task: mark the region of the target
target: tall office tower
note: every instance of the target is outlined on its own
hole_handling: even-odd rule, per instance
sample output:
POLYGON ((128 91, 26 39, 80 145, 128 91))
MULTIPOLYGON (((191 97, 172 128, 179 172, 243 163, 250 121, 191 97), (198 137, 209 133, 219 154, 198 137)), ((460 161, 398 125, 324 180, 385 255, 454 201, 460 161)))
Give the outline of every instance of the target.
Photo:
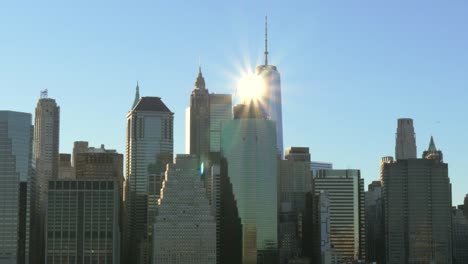
POLYGON ((394 161, 389 160, 381 163, 382 194, 384 205, 384 218, 386 257, 386 263, 451 263, 452 259, 451 234, 451 186, 448 174, 448 165, 443 162, 441 152, 437 150, 432 140, 430 146, 422 159, 402 159, 394 161))
POLYGON ((302 237, 303 217, 305 209, 305 201, 306 193, 312 191, 312 178, 310 170, 310 157, 309 148, 305 147, 291 147, 286 150, 286 160, 280 160, 279 191, 279 200, 280 204, 279 221, 279 239, 280 263, 293 260, 300 256, 302 249, 302 237))
POLYGON ((223 123, 221 137, 221 153, 227 163, 227 174, 232 184, 234 196, 237 201, 238 210, 242 226, 242 255, 242 263, 277 263, 277 225, 278 209, 277 202, 278 160, 276 142, 276 130, 275 123, 270 120, 262 119, 255 105, 252 101, 250 105, 236 106, 234 113, 234 120, 223 123))
POLYGON ((349 262, 360 260, 365 260, 365 217, 364 180, 361 178, 359 170, 320 170, 314 180, 314 185, 315 193, 318 194, 322 191, 327 191, 329 195, 330 207, 330 237, 332 246, 336 251, 342 261, 349 262))
POLYGON ((71 164, 71 154, 68 154, 60 153, 59 158, 59 162, 58 179, 63 180, 70 180, 75 179, 75 171, 71 164))
POLYGON ((45 235, 44 231, 45 227, 45 220, 47 200, 47 189, 49 180, 57 179, 58 175, 59 155, 59 131, 60 109, 55 100, 48 97, 47 90, 41 92, 41 97, 38 102, 35 111, 34 134, 34 158, 36 163, 35 186, 34 185, 36 195, 35 208, 36 206, 35 218, 37 222, 34 226, 33 240, 35 244, 32 249, 33 259, 39 264, 44 262, 45 258, 45 235))
POLYGON ((11 111, 0 111, 0 220, 0 263, 29 263, 30 247, 30 226, 31 198, 31 183, 33 179, 32 146, 33 132, 32 119, 31 114, 11 111))
POLYGON ((416 142, 414 129, 413 124, 413 120, 409 118, 398 118, 398 124, 396 136, 395 156, 396 160, 407 159, 412 159, 417 158, 416 142))
POLYGON ((126 171, 126 182, 125 198, 128 226, 126 231, 129 235, 127 243, 129 243, 129 256, 132 262, 137 264, 150 262, 150 256, 152 228, 156 211, 157 202, 159 198, 162 180, 167 162, 171 164, 173 157, 173 114, 159 97, 141 97, 138 102, 127 115, 126 171))
POLYGON ((310 169, 312 177, 315 177, 317 174, 319 170, 333 169, 333 164, 331 163, 325 162, 311 161, 310 164, 310 169))
POLYGON ((464 217, 463 210, 460 209, 461 205, 457 210, 455 207, 452 210, 452 238, 453 256, 452 263, 455 264, 468 263, 468 218, 464 217))
POLYGON ((210 102, 209 93, 205 85, 205 81, 200 69, 190 99, 190 154, 196 154, 199 160, 199 164, 203 163, 208 164, 210 148, 210 102))
POLYGON ((381 189, 381 185, 380 181, 374 181, 368 185, 368 190, 365 194, 365 201, 366 211, 365 215, 366 219, 366 260, 372 262, 379 263, 383 263, 385 260, 385 250, 384 239, 385 241, 383 222, 383 207, 381 189))
POLYGON ((105 263, 120 264, 120 233, 119 228, 120 206, 120 196, 117 180, 100 179, 97 174, 94 179, 72 180, 57 180, 49 181, 46 232, 46 264, 71 263, 105 263))
POLYGON ((197 155, 177 154, 174 164, 168 164, 158 205, 158 211, 154 225, 153 232, 153 264, 167 264, 176 263, 199 264, 216 264, 216 222, 207 197, 203 183, 200 178, 200 172, 198 164, 198 159, 197 155))
POLYGON ((283 155, 283 139, 282 116, 281 82, 280 74, 278 71, 276 66, 268 64, 268 57, 267 26, 267 21, 265 17, 265 60, 264 64, 256 67, 256 74, 261 77, 264 83, 262 89, 262 93, 260 102, 260 108, 261 106, 263 116, 270 120, 275 121, 276 129, 276 142, 278 150, 278 154, 283 155))

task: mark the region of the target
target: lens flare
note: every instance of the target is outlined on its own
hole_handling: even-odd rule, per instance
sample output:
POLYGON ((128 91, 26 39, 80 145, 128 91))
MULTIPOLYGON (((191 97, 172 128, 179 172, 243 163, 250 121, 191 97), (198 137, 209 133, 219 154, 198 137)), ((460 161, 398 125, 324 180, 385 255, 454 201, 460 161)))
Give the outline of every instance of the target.
POLYGON ((252 100, 252 99, 257 101, 261 99, 263 93, 264 87, 264 83, 261 77, 254 73, 249 71, 249 72, 243 74, 242 76, 239 80, 237 86, 237 93, 241 98, 244 102, 252 100))

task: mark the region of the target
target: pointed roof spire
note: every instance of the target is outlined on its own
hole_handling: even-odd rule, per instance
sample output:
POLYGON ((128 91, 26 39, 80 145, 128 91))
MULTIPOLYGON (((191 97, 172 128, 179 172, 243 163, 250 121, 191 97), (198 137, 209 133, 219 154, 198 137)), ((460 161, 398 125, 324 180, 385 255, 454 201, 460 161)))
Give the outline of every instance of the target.
POLYGON ((265 57, 265 65, 268 65, 268 42, 267 44, 268 40, 268 27, 267 22, 268 24, 267 17, 266 15, 265 17, 265 53, 264 51, 265 57))
POLYGON ((139 85, 137 80, 137 83, 135 97, 134 102, 132 106, 132 109, 136 106, 140 98, 139 89, 139 85))
POLYGON ((205 82, 204 78, 201 71, 201 67, 199 64, 199 71, 195 84, 195 88, 202 89, 206 89, 205 82))
POLYGON ((431 136, 430 141, 430 142, 429 146, 428 151, 432 152, 436 152, 437 151, 434 141, 433 136, 431 136))

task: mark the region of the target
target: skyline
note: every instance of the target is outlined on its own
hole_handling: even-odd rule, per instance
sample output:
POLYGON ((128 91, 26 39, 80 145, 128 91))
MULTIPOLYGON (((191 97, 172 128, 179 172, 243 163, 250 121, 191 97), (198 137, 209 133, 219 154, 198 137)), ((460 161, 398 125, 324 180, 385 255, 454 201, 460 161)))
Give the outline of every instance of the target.
POLYGON ((335 168, 360 169, 366 185, 379 178, 379 161, 382 156, 394 156, 395 135, 398 117, 413 117, 419 158, 429 144, 430 136, 434 136, 436 146, 443 151, 453 186, 453 204, 460 204, 467 193, 463 154, 468 142, 461 131, 468 129, 468 124, 464 123, 467 79, 464 74, 468 68, 468 53, 464 49, 468 43, 468 36, 462 27, 468 20, 463 13, 468 3, 421 5, 422 1, 404 4, 407 9, 395 9, 400 4, 366 2, 365 7, 346 3, 305 3, 304 10, 282 9, 280 4, 272 3, 265 9, 260 1, 249 10, 250 4, 242 1, 239 5, 220 3, 188 4, 182 8, 174 6, 162 7, 147 3, 137 7, 124 6, 109 8, 102 2, 92 11, 79 4, 34 10, 34 6, 21 10, 13 3, 0 10, 0 32, 7 41, 0 44, 0 56, 3 62, 0 66, 1 109, 33 113, 41 89, 49 89, 49 98, 55 98, 61 110, 60 153, 71 153, 74 141, 84 140, 93 145, 102 145, 125 153, 125 117, 133 102, 136 84, 139 80, 141 96, 159 96, 175 114, 175 153, 185 153, 185 112, 197 73, 199 56, 208 90, 215 93, 233 93, 246 61, 252 70, 263 60, 264 14, 269 16, 269 59, 282 75, 284 146, 309 146, 312 160, 332 162, 335 168), (214 8, 218 8, 221 15, 209 16, 214 8), (311 116, 304 123, 304 115, 311 116))

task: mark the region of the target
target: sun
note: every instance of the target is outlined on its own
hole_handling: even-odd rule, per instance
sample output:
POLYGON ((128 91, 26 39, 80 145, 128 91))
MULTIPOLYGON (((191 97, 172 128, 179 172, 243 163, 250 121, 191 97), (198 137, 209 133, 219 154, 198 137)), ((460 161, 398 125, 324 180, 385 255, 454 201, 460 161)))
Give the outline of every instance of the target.
POLYGON ((247 102, 251 100, 260 100, 263 93, 264 87, 264 83, 262 78, 253 72, 249 71, 249 72, 243 74, 239 80, 237 86, 237 93, 240 97, 242 101, 247 102))

